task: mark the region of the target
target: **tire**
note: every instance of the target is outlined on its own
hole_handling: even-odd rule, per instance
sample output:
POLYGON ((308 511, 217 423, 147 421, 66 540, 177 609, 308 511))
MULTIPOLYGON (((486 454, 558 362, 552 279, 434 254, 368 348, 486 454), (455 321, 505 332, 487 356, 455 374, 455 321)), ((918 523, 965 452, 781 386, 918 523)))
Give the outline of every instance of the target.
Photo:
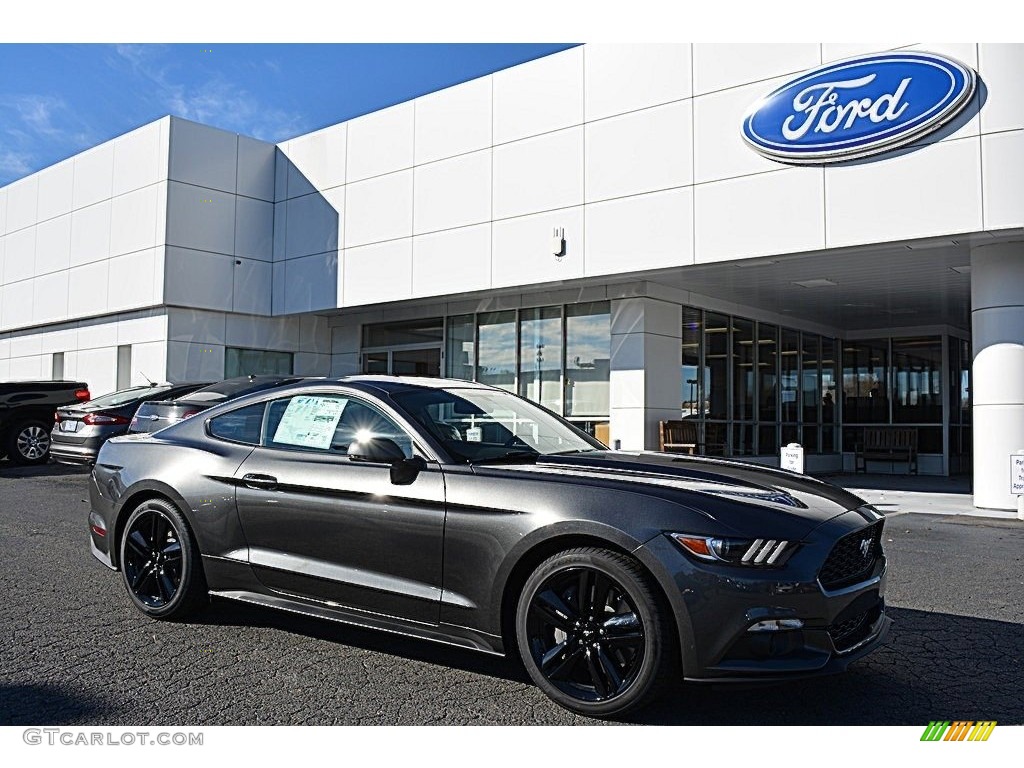
POLYGON ((4 448, 9 459, 13 464, 24 465, 33 465, 44 464, 50 459, 50 431, 53 425, 34 419, 18 422, 9 430, 4 448))
POLYGON ((522 660, 531 679, 549 698, 570 711, 594 717, 618 717, 652 703, 666 683, 675 681, 676 644, 671 617, 643 568, 630 557, 605 549, 588 547, 566 550, 547 559, 536 568, 524 585, 516 611, 516 638, 522 660))
POLYGON ((134 509, 126 522, 120 544, 120 561, 122 577, 130 599, 141 612, 152 618, 174 620, 183 619, 197 612, 209 599, 202 567, 200 553, 185 519, 174 505, 164 499, 152 498, 142 502, 134 509))

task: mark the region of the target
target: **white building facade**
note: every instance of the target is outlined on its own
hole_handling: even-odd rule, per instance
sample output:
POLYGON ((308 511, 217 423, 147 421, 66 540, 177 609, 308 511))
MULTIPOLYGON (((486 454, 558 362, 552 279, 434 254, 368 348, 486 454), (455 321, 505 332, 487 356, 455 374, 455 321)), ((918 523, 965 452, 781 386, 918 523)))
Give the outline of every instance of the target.
MULTIPOLYGON (((203 380, 254 372, 288 371, 311 375, 381 372, 455 376, 489 382, 529 396, 621 449, 657 448, 662 420, 694 420, 702 452, 776 464, 780 446, 797 441, 806 448, 808 471, 852 471, 858 444, 872 427, 914 429, 922 474, 973 473, 977 506, 1011 509, 1008 454, 1024 447, 1024 92, 1017 84, 1024 44, 587 45, 570 49, 275 145, 168 116, 0 189, 0 379, 66 378, 87 381, 95 394, 148 379, 203 380), (785 164, 754 151, 740 131, 749 108, 777 88, 827 63, 890 48, 898 52, 926 51, 962 62, 978 79, 969 103, 948 122, 900 149, 837 164, 785 164)), ((871 462, 870 471, 907 472, 904 462, 871 462)))

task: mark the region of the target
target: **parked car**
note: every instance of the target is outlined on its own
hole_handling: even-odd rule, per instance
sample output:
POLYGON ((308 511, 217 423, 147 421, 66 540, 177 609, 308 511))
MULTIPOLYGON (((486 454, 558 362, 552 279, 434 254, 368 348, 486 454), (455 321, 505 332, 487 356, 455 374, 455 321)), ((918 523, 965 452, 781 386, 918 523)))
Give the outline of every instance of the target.
POLYGON ((497 654, 518 652, 532 679, 550 698, 572 711, 593 716, 621 715, 650 701, 660 688, 687 680, 750 682, 837 672, 879 646, 889 623, 883 603, 886 563, 881 544, 883 517, 858 496, 803 475, 730 461, 676 454, 612 451, 548 410, 498 388, 450 380, 360 376, 279 388, 236 399, 150 436, 113 438, 103 446, 91 481, 90 544, 95 557, 122 574, 129 599, 148 617, 183 618, 213 595, 497 654))
POLYGON ((111 437, 126 433, 130 423, 141 403, 145 401, 165 401, 187 394, 208 385, 209 382, 176 384, 153 384, 129 388, 108 394, 80 404, 58 408, 55 415, 55 424, 50 435, 51 440, 50 453, 56 462, 68 464, 93 464, 101 445, 111 437))
POLYGON ((211 384, 176 398, 143 402, 138 408, 129 425, 128 433, 152 433, 221 403, 252 393, 300 381, 304 377, 273 375, 251 375, 228 379, 211 384))
POLYGON ((14 464, 42 464, 48 462, 50 455, 50 435, 54 422, 54 409, 67 404, 88 401, 91 396, 88 386, 85 382, 59 381, 27 381, 23 382, 0 382, 0 459, 4 454, 14 464))

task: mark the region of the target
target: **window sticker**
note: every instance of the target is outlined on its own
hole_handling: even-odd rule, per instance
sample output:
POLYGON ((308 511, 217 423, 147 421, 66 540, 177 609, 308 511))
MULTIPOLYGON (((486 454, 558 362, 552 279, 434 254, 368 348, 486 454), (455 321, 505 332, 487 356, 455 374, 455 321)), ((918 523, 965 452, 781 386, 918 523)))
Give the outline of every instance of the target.
POLYGON ((465 430, 466 437, 466 441, 471 442, 482 442, 482 428, 478 427, 470 427, 465 430))
POLYGON ((347 400, 331 397, 309 396, 296 396, 290 401, 273 437, 273 442, 277 443, 325 450, 330 448, 347 400))

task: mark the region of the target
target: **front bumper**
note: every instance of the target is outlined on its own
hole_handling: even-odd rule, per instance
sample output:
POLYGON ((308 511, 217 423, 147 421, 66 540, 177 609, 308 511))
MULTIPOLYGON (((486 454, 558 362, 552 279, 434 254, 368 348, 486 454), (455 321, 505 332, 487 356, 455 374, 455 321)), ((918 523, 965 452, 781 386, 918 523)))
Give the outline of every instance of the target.
POLYGON ((666 535, 647 542, 643 547, 668 570, 666 591, 675 611, 685 679, 706 682, 749 682, 788 679, 839 672, 882 645, 892 621, 885 614, 886 563, 884 555, 878 557, 872 570, 854 585, 827 592, 818 581, 818 572, 838 539, 867 525, 861 513, 847 512, 823 524, 809 534, 783 567, 768 569, 700 562, 685 555, 666 535), (799 618, 802 628, 773 631, 749 631, 760 622, 799 618))

